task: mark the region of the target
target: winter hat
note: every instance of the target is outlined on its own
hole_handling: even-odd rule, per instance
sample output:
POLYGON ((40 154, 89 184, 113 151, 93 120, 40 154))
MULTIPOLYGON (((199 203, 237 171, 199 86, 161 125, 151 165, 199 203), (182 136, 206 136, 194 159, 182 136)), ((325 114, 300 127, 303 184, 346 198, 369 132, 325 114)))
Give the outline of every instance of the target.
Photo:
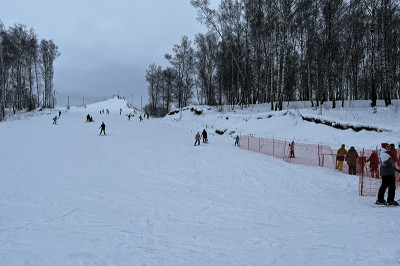
POLYGON ((351 146, 350 149, 354 149, 354 146, 351 146))
POLYGON ((389 143, 381 143, 381 147, 384 148, 386 148, 386 146, 389 146, 389 143))
POLYGON ((345 144, 342 144, 341 147, 345 147, 345 144))

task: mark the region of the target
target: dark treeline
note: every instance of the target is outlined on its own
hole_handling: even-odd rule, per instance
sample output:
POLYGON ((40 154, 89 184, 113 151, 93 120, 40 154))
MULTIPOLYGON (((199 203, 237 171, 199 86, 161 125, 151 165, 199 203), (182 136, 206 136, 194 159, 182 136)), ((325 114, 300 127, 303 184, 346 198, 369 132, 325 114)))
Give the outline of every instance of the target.
POLYGON ((310 101, 312 106, 318 106, 329 100, 334 108, 347 100, 371 100, 371 106, 375 108, 377 99, 384 99, 387 106, 391 104, 391 99, 399 98, 400 56, 400 22, 399 1, 381 0, 222 0, 217 11, 209 9, 209 0, 191 0, 191 4, 198 10, 198 20, 208 26, 209 30, 207 34, 197 34, 193 46, 186 36, 182 38, 181 43, 174 46, 172 55, 165 55, 171 65, 165 69, 152 64, 145 74, 149 85, 150 103, 147 107, 153 115, 163 115, 168 112, 171 104, 181 108, 187 105, 195 98, 199 104, 216 105, 246 105, 258 103, 270 103, 271 110, 281 110, 285 101, 310 101))
POLYGON ((60 54, 57 47, 52 40, 43 40, 39 41, 33 29, 28 30, 24 25, 17 24, 6 29, 0 20, 0 121, 5 117, 5 108, 12 108, 13 112, 24 109, 32 110, 40 106, 45 107, 54 107, 55 103, 55 97, 53 89, 53 84, 54 68, 53 64, 55 60, 60 54))

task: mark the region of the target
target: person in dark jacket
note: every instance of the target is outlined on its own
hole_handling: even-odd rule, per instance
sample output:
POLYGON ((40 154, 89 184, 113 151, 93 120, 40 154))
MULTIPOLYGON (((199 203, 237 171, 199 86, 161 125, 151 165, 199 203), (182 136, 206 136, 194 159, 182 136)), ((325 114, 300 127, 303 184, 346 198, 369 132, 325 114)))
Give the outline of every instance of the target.
POLYGON ((351 147, 347 153, 346 158, 347 163, 349 168, 349 174, 352 175, 356 175, 356 168, 357 164, 358 154, 354 147, 352 145, 351 147))
POLYGON ((106 127, 103 121, 101 125, 99 128, 100 129, 101 129, 99 136, 103 133, 104 133, 104 137, 106 135, 105 131, 105 127, 106 127))
POLYGON ((237 146, 235 145, 239 146, 239 135, 237 135, 235 139, 235 141, 234 145, 237 146))
POLYGON ((382 149, 380 153, 380 172, 382 183, 378 193, 378 198, 377 196, 376 204, 383 205, 383 204, 394 205, 399 205, 399 203, 394 200, 395 196, 395 173, 400 171, 395 166, 395 159, 391 156, 390 151, 390 145, 387 143, 381 143, 382 149), (384 196, 387 188, 388 190, 387 203, 384 199, 384 196))
POLYGON ((203 141, 203 143, 208 143, 207 133, 208 132, 204 129, 202 133, 203 141))
POLYGON ((196 144, 200 145, 200 139, 201 137, 199 132, 197 132, 197 134, 195 136, 195 142, 194 146, 196 146, 196 144))

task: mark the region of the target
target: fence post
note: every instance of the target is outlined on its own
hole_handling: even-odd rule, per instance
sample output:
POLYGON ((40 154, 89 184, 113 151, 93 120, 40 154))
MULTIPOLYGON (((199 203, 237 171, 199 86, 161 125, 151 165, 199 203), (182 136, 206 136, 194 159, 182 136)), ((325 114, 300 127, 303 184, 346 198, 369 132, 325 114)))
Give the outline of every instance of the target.
POLYGON ((318 150, 317 148, 318 156, 318 162, 319 160, 318 165, 321 166, 320 152, 320 147, 318 142, 318 150))
POLYGON ((364 175, 363 162, 364 152, 365 154, 364 147, 363 149, 360 160, 361 175, 360 180, 361 178, 360 191, 360 196, 363 196, 363 191, 364 175))
POLYGON ((273 136, 273 152, 272 156, 274 157, 274 145, 275 147, 274 143, 275 145, 274 138, 274 134, 273 136))

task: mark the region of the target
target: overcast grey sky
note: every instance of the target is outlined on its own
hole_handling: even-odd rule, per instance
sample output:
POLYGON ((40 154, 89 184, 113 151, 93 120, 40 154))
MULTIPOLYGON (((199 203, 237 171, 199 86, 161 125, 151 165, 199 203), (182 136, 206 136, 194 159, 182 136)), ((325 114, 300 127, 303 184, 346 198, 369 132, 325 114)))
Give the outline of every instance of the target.
POLYGON ((143 97, 143 106, 148 103, 147 86, 145 79, 145 72, 150 64, 155 63, 164 67, 169 63, 164 58, 164 53, 171 53, 174 44, 179 44, 182 36, 186 35, 193 41, 195 34, 207 32, 207 28, 196 21, 197 13, 188 0, 81 0, 10 0, 1 2, 0 19, 7 28, 17 23, 24 24, 29 28, 33 28, 39 39, 52 39, 59 48, 61 55, 55 62, 55 69, 54 86, 57 96, 58 106, 66 106, 69 95, 71 105, 82 104, 84 98, 86 104, 95 102, 118 93, 129 101, 133 98, 134 105, 140 108, 140 97, 143 97))

